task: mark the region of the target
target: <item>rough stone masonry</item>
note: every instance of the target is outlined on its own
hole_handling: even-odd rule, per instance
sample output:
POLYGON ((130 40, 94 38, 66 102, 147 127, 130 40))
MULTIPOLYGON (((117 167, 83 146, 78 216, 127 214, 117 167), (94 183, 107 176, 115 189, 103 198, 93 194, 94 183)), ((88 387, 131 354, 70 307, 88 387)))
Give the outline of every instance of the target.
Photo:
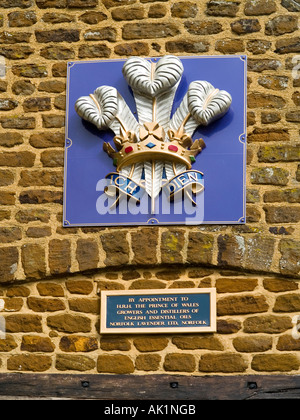
POLYGON ((0 79, 0 297, 6 303, 1 313, 6 322, 6 340, 0 340, 0 372, 92 373, 143 374, 167 372, 198 375, 275 373, 300 374, 300 340, 295 333, 295 319, 300 313, 299 278, 300 274, 300 61, 299 0, 193 0, 189 1, 117 0, 2 0, 0 10, 0 57, 6 68, 0 79), (213 226, 105 228, 62 228, 62 205, 66 70, 67 60, 126 58, 133 55, 161 56, 166 54, 192 55, 246 54, 248 58, 247 224, 239 226, 213 226), (99 336, 99 295, 101 290, 136 289, 163 289, 217 287, 217 334, 99 336))

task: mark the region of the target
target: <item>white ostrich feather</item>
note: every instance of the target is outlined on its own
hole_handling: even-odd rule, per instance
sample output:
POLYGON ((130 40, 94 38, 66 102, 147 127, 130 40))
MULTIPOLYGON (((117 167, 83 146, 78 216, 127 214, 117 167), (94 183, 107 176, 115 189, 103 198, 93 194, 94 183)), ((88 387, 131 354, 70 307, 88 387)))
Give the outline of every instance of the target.
POLYGON ((188 92, 188 104, 189 110, 193 117, 198 123, 200 125, 207 125, 224 115, 228 111, 232 101, 231 95, 226 91, 217 89, 207 81, 195 81, 190 84, 188 92))

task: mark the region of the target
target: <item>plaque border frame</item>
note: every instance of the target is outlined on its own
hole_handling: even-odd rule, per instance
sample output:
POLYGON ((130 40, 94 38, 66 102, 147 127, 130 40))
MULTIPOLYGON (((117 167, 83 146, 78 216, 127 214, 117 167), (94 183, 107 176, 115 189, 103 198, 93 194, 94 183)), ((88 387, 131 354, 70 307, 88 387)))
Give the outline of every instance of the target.
POLYGON ((124 290, 117 290, 101 291, 100 302, 100 334, 138 334, 169 333, 167 334, 176 333, 199 333, 216 332, 217 328, 216 323, 216 288, 203 288, 196 290, 191 288, 165 289, 156 289, 124 290), (106 326, 107 316, 107 296, 138 296, 159 295, 157 294, 164 295, 187 294, 209 294, 210 298, 210 327, 161 327, 133 328, 129 327, 115 328, 110 328, 106 326))
MULTIPOLYGON (((126 58, 111 58, 107 59, 71 60, 67 62, 66 106, 65 140, 64 155, 64 174, 63 197, 63 220, 62 225, 64 228, 73 227, 93 227, 128 226, 148 226, 153 224, 163 226, 181 225, 184 226, 186 224, 174 219, 170 222, 160 222, 149 214, 149 219, 144 222, 124 222, 120 223, 100 222, 73 222, 67 219, 68 213, 67 208, 70 204, 67 199, 68 161, 68 154, 73 142, 69 135, 69 118, 70 86, 71 68, 76 65, 91 64, 102 62, 125 62, 126 58)), ((224 55, 189 55, 185 56, 179 55, 178 59, 203 59, 207 58, 216 59, 228 58, 241 60, 244 64, 243 72, 244 76, 244 82, 243 91, 244 95, 243 120, 243 132, 239 135, 237 140, 243 145, 243 165, 242 163, 243 171, 242 214, 237 220, 206 220, 199 223, 189 223, 188 225, 198 226, 202 225, 219 225, 224 224, 233 225, 246 224, 246 182, 247 172, 246 174, 247 158, 247 54, 240 54, 234 55, 226 54, 224 55)), ((153 57, 144 57, 150 60, 156 60, 163 56, 153 57)))

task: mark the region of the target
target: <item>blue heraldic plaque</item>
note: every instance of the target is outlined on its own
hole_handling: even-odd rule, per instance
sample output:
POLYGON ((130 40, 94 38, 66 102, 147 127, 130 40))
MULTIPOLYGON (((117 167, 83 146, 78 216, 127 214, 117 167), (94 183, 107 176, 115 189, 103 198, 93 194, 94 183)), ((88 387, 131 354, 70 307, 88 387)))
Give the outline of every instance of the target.
POLYGON ((179 58, 171 55, 160 58, 132 57, 126 60, 81 61, 68 63, 66 136, 65 145, 64 192, 63 227, 124 225, 237 224, 245 223, 246 111, 246 56, 196 56, 179 58))

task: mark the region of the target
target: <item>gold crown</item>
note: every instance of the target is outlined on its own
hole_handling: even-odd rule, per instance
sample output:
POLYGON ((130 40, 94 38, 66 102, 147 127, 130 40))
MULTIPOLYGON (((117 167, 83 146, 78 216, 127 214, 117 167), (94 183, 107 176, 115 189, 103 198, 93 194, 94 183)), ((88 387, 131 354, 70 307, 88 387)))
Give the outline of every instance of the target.
POLYGON ((195 157, 200 153, 205 146, 203 139, 198 139, 193 142, 190 136, 185 133, 181 127, 176 133, 170 129, 168 131, 168 141, 165 141, 166 135, 165 130, 157 122, 146 122, 139 128, 139 141, 135 132, 121 130, 121 135, 113 138, 117 151, 108 143, 104 143, 103 148, 112 159, 118 171, 126 166, 150 160, 162 161, 185 164, 189 170, 195 161, 195 157))

